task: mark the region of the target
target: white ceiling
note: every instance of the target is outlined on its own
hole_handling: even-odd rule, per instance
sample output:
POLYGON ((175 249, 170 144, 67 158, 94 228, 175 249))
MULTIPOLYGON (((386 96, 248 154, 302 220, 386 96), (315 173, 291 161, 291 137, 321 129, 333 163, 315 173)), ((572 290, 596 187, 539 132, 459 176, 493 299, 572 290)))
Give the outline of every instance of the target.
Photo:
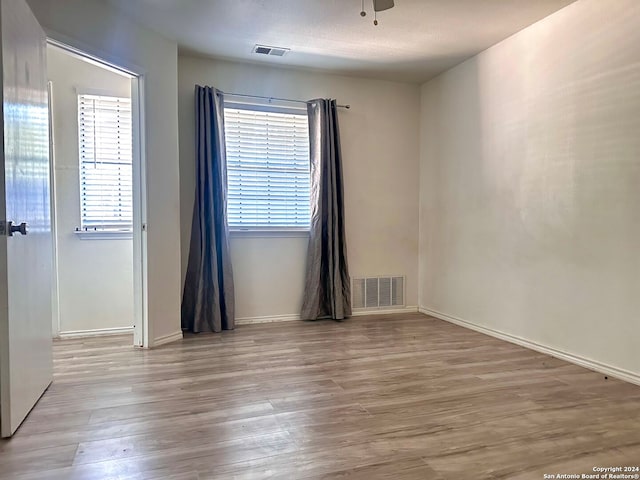
POLYGON ((379 26, 373 26, 372 0, 365 0, 366 18, 360 16, 361 0, 108 0, 145 26, 177 41, 182 51, 220 58, 331 70, 339 73, 417 82, 422 82, 451 67, 576 0, 395 0, 396 7, 378 14, 379 26), (285 57, 262 56, 251 53, 255 43, 291 48, 285 57))

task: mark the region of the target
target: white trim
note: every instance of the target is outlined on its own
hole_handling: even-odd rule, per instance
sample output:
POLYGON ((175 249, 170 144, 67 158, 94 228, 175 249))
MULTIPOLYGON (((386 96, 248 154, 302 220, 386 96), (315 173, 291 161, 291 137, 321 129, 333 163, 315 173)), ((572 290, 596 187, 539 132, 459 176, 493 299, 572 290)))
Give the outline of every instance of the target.
POLYGON ((155 338, 151 348, 153 348, 183 339, 183 334, 182 329, 178 331, 170 334, 155 338))
POLYGON ((550 347, 516 336, 478 325, 471 322, 424 307, 418 309, 422 313, 496 338, 569 362, 596 372, 616 378, 633 384, 640 385, 640 375, 633 372, 606 364, 574 354, 550 347))
POLYGON ((133 265, 134 273, 134 345, 149 348, 151 344, 151 333, 152 327, 149 323, 148 308, 147 207, 147 184, 146 125, 145 93, 146 69, 132 63, 125 59, 94 48, 75 39, 50 29, 45 29, 47 44, 61 49, 73 56, 111 71, 131 77, 132 127, 133 155, 132 161, 133 175, 133 234, 132 232, 134 255, 133 265))
POLYGON ((237 318, 235 322, 236 325, 245 325, 267 323, 297 321, 301 320, 300 314, 290 314, 288 315, 275 315, 271 316, 249 317, 237 318))
POLYGON ((133 160, 132 165, 132 178, 134 187, 133 192, 133 251, 134 273, 134 345, 149 349, 151 337, 151 327, 148 316, 148 289, 147 208, 147 167, 145 123, 146 119, 146 111, 144 107, 145 95, 145 78, 142 74, 131 79, 132 121, 133 160))
POLYGON ((408 306, 406 307, 398 308, 394 308, 378 307, 374 309, 358 309, 353 311, 352 314, 353 317, 365 316, 374 315, 399 314, 408 313, 414 313, 418 312, 418 306, 408 306))
POLYGON ((51 232, 52 244, 52 336, 54 337, 58 335, 60 331, 59 282, 58 253, 58 236, 56 178, 55 143, 53 110, 54 106, 53 91, 53 83, 49 80, 47 83, 48 99, 49 144, 50 190, 51 232))
MULTIPOLYGON (((287 315, 275 315, 271 316, 249 317, 237 318, 235 322, 238 325, 244 325, 270 323, 279 322, 297 321, 301 320, 300 314, 289 314, 287 315)), ((409 313, 414 313, 418 312, 418 307, 416 306, 407 307, 398 309, 388 309, 362 310, 354 311, 351 317, 356 317, 374 315, 379 315, 409 313)))
POLYGON ((133 334, 133 327, 131 326, 129 327, 103 328, 99 329, 85 330, 80 330, 60 332, 56 337, 61 339, 70 338, 77 338, 86 337, 101 336, 114 335, 133 334))

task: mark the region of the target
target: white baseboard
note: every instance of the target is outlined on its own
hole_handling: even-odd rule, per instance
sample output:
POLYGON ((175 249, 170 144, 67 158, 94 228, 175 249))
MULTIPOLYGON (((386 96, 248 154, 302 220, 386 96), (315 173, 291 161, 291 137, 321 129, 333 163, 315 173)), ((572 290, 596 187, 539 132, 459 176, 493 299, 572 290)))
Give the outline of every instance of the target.
POLYGON ((107 328, 98 329, 82 330, 59 332, 56 337, 63 339, 74 338, 114 335, 133 334, 133 326, 129 327, 107 328))
MULTIPOLYGON (((299 314, 290 314, 286 315, 263 316, 259 317, 247 317, 237 318, 235 322, 238 325, 243 325, 293 321, 298 321, 302 319, 299 314)), ((410 306, 398 309, 382 309, 360 310, 352 312, 352 317, 372 315, 379 315, 403 313, 414 313, 418 312, 418 306, 410 306)))
POLYGON ((159 337, 155 338, 151 346, 153 348, 183 339, 183 334, 182 329, 173 333, 159 337))
POLYGON ((418 313, 418 306, 406 306, 408 307, 396 308, 387 308, 365 309, 359 309, 352 312, 353 317, 376 315, 400 314, 405 313, 418 313))
POLYGON ((488 335, 560 359, 608 376, 622 380, 633 384, 640 385, 640 375, 630 371, 609 365, 590 359, 550 347, 516 336, 478 325, 462 319, 445 314, 441 312, 424 307, 420 307, 419 311, 424 314, 488 335))
POLYGON ((246 317, 238 318, 234 321, 236 325, 245 325, 266 323, 281 322, 296 321, 301 319, 299 314, 291 314, 287 315, 276 315, 270 316, 250 317, 246 317))

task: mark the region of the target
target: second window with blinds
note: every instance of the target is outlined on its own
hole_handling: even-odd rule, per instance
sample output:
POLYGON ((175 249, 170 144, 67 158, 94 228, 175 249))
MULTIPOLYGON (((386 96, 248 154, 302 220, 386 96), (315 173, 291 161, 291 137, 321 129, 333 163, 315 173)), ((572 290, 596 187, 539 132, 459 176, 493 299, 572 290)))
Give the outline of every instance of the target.
POLYGON ((132 233, 132 123, 130 98, 100 95, 79 94, 78 99, 78 118, 79 134, 81 213, 79 233, 128 234, 132 233))
POLYGON ((231 231, 308 231, 310 223, 310 171, 308 118, 305 110, 299 110, 226 103, 224 109, 228 188, 228 222, 231 231))

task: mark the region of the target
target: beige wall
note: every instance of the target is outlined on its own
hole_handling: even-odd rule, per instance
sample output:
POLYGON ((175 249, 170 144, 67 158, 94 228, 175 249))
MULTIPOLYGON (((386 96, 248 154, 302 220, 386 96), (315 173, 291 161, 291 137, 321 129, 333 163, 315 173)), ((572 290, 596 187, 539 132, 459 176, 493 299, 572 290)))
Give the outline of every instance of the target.
POLYGON ((55 173, 59 306, 59 332, 129 327, 133 326, 133 244, 131 239, 112 239, 84 240, 74 233, 76 227, 80 227, 80 191, 78 137, 78 115, 77 100, 78 90, 90 90, 121 97, 130 97, 131 81, 128 77, 112 72, 76 58, 55 47, 47 46, 47 62, 48 78, 52 82, 55 173))
POLYGON ((640 375, 640 356, 636 345, 640 336, 640 253, 640 18, 640 3, 634 0, 580 0, 427 83, 422 87, 420 236, 420 304, 425 308, 640 375))
MULTIPOLYGON (((337 98, 340 103, 351 103, 351 110, 340 110, 340 122, 345 182, 346 217, 349 264, 352 276, 398 274, 407 276, 407 304, 417 306, 418 173, 418 132, 420 91, 416 85, 330 75, 322 73, 251 65, 184 56, 179 56, 179 98, 182 259, 183 278, 187 260, 194 191, 194 84, 211 85, 224 91, 298 99, 325 97, 337 98)), ((302 301, 307 238, 274 238, 232 237, 231 244, 237 301, 237 318, 245 318, 298 314, 302 301)))
POLYGON ((112 63, 136 68, 144 73, 146 133, 148 228, 148 295, 149 337, 151 345, 157 339, 180 332, 180 309, 181 291, 180 268, 180 213, 178 151, 177 76, 177 43, 141 27, 105 2, 94 0, 27 0, 38 20, 54 38, 72 43, 73 45, 112 63))

